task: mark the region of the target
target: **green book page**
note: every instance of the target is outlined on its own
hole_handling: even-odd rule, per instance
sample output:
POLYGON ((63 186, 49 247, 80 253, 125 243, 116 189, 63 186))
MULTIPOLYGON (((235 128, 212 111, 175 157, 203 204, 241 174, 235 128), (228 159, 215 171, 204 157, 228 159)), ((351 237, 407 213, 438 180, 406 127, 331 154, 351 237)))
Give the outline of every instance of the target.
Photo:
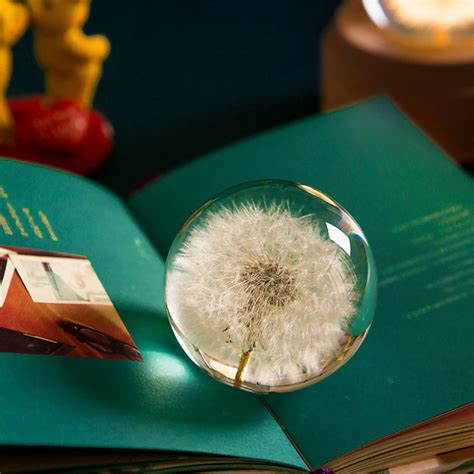
POLYGON ((161 178, 133 198, 129 205, 163 256, 183 221, 204 201, 227 187, 246 181, 267 178, 289 179, 309 184, 329 194, 346 207, 365 230, 374 252, 380 278, 379 299, 374 323, 365 342, 350 362, 333 375, 316 385, 298 392, 268 397, 272 408, 311 464, 317 466, 373 440, 468 402, 474 398, 474 355, 472 351, 474 332, 474 189, 472 179, 456 166, 386 99, 379 98, 330 114, 309 118, 215 152, 161 178))
MULTIPOLYGON (((1 392, 0 444, 153 449, 198 452, 268 460, 302 467, 304 464, 275 421, 255 397, 220 385, 199 372, 181 351, 170 328, 163 306, 162 290, 163 262, 120 199, 99 186, 74 176, 10 160, 0 160, 0 247, 10 246, 84 255, 88 257, 145 361, 0 353, 1 392)), ((64 287, 65 282, 56 278, 57 288, 64 287)), ((9 319, 9 315, 0 307, 0 314, 9 319)), ((6 305, 13 303, 7 296, 6 305)), ((0 328, 6 323, 0 319, 0 328)))

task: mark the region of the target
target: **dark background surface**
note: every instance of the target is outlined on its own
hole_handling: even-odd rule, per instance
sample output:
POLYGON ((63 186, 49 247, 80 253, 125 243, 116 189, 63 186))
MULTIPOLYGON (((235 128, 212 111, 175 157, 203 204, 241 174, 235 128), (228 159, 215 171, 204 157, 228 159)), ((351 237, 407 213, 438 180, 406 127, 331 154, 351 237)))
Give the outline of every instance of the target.
MULTIPOLYGON (((321 33, 341 0, 301 0, 294 2, 279 0, 239 1, 223 0, 177 1, 137 0, 130 2, 121 0, 116 2, 96 1, 92 3, 91 17, 85 28, 86 33, 104 33, 112 42, 112 54, 106 62, 94 105, 112 121, 116 134, 116 145, 111 159, 95 178, 122 193, 127 193, 135 183, 208 151, 245 136, 307 114, 317 111, 319 78, 319 48, 321 33)), ((14 73, 9 91, 10 96, 40 91, 44 88, 42 74, 35 64, 32 51, 32 36, 30 31, 14 48, 14 73)))

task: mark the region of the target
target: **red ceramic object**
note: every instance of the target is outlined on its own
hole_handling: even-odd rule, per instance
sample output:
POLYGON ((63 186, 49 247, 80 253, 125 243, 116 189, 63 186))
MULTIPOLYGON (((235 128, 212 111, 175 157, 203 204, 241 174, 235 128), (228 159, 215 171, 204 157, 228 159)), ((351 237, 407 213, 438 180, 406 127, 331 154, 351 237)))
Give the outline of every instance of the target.
POLYGON ((98 169, 107 158, 111 150, 113 142, 113 130, 106 118, 94 110, 86 110, 77 103, 70 100, 63 100, 50 107, 44 107, 41 97, 37 96, 9 99, 9 104, 15 123, 15 135, 16 139, 14 147, 0 145, 0 155, 44 164, 60 168, 83 175, 89 174, 98 169))

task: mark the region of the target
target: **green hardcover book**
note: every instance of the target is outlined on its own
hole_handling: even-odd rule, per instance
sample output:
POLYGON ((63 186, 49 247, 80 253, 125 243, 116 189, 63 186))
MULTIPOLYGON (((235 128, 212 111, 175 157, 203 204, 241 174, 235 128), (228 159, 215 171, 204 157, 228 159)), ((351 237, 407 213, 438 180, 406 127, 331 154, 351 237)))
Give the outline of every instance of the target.
POLYGON ((474 334, 474 183, 386 99, 377 98, 334 113, 308 118, 219 150, 165 175, 125 201, 95 183, 60 171, 6 159, 0 160, 0 373, 2 380, 0 421, 0 470, 71 468, 88 470, 112 468, 126 471, 131 466, 142 471, 228 469, 307 471, 324 465, 338 472, 369 472, 441 456, 456 449, 460 464, 474 455, 469 450, 474 443, 474 354, 471 347, 474 334), (379 300, 375 320, 366 341, 347 365, 318 384, 298 392, 261 397, 219 384, 200 371, 181 350, 171 331, 164 308, 162 281, 167 250, 184 220, 203 202, 231 185, 262 178, 279 178, 305 183, 326 192, 344 205, 361 224, 373 248, 379 272, 379 300))

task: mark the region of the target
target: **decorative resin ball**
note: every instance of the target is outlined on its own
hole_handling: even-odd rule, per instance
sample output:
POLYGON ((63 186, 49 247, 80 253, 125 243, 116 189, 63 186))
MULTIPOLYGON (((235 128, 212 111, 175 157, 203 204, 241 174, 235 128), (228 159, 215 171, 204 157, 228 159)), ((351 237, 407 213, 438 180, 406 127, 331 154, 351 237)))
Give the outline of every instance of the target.
POLYGON ((186 222, 171 247, 166 265, 165 300, 171 324, 178 340, 191 359, 216 379, 233 386, 259 393, 292 391, 319 381, 344 364, 360 346, 372 322, 376 296, 376 274, 372 254, 362 230, 350 215, 328 196, 308 186, 285 181, 270 180, 250 183, 232 188, 204 204, 186 222))
POLYGON ((398 35, 398 39, 405 39, 410 41, 412 45, 418 45, 440 47, 445 47, 454 41, 467 40, 471 48, 474 37, 474 5, 473 0, 363 0, 364 7, 371 18, 379 27, 384 28, 398 35))

